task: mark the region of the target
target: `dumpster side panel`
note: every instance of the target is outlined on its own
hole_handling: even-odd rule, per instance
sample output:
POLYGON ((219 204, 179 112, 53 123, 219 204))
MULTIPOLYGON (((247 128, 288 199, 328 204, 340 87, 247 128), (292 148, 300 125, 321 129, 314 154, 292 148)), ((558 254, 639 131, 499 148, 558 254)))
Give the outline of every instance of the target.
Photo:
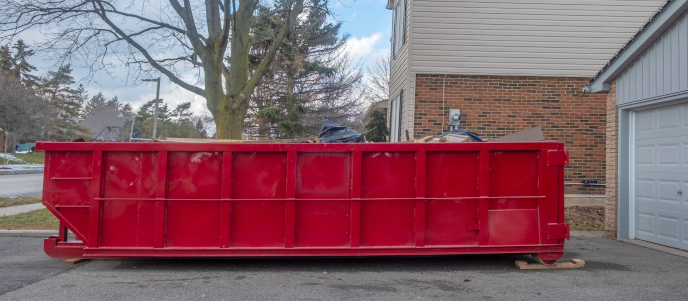
MULTIPOLYGON (((489 245, 506 245, 537 244, 540 238, 538 207, 538 199, 498 199, 490 202, 488 214, 489 240, 489 245)), ((539 188, 540 151, 535 151, 490 151, 489 195, 494 197, 509 196, 538 196, 539 188)))
MULTIPOLYGON (((479 197, 479 178, 480 156, 479 152, 427 152, 426 196, 430 198, 479 197)), ((478 200, 452 200, 438 199, 426 201, 425 245, 478 245, 478 229, 469 229, 469 224, 478 220, 478 200)))
POLYGON ((287 154, 283 152, 234 152, 232 156, 233 160, 231 167, 231 198, 241 200, 232 202, 231 207, 230 246, 235 247, 285 247, 285 211, 286 205, 285 201, 286 193, 287 154))
POLYGON ((416 154, 412 152, 364 152, 362 156, 361 189, 361 197, 376 199, 363 201, 360 208, 361 221, 360 246, 413 246, 415 232, 414 227, 414 220, 415 200, 386 200, 386 198, 415 198, 416 154))
POLYGON ((219 152, 169 152, 168 156, 166 198, 172 199, 166 203, 165 222, 165 235, 164 246, 169 247, 220 247, 220 204, 221 184, 222 176, 221 172, 223 155, 219 152), (212 201, 195 201, 202 199, 212 201))
POLYGON ((116 199, 102 201, 103 211, 108 214, 102 214, 101 223, 101 247, 154 247, 153 229, 154 231, 155 202, 147 199, 155 198, 157 178, 157 152, 105 152, 103 156, 104 171, 103 176, 103 197, 116 199))
POLYGON ((72 231, 80 239, 86 242, 89 229, 90 197, 92 174, 92 152, 86 151, 72 151, 70 152, 47 152, 46 157, 44 177, 43 204, 54 214, 61 220, 65 221, 72 231))
POLYGON ((333 153, 298 153, 296 162, 295 213, 295 228, 294 233, 295 247, 343 247, 348 245, 350 236, 350 218, 351 166, 351 154, 345 152, 333 153))
POLYGON ((563 169, 568 159, 561 144, 550 142, 525 143, 349 144, 186 144, 142 143, 38 143, 47 151, 43 202, 64 226, 73 231, 81 242, 66 242, 66 234, 46 242, 46 251, 53 255, 76 254, 73 248, 83 248, 83 256, 100 258, 199 256, 227 257, 240 256, 343 256, 508 253, 538 253, 550 260, 560 257, 568 234, 563 215, 563 169))

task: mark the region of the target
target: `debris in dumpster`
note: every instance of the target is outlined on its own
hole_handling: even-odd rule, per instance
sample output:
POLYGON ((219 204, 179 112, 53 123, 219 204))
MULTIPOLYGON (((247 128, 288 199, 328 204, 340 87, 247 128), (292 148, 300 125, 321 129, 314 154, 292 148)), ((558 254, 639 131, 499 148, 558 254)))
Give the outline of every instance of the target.
POLYGON ((522 131, 521 131, 502 137, 491 140, 493 142, 517 142, 540 141, 545 141, 540 126, 536 126, 522 131))
POLYGON ((323 117, 323 125, 319 137, 321 143, 346 143, 365 142, 364 136, 357 132, 347 127, 340 126, 329 120, 323 117))
POLYGON ((467 142, 481 142, 483 141, 479 135, 473 132, 464 129, 455 130, 446 132, 441 135, 435 136, 427 136, 420 139, 414 139, 414 143, 425 143, 448 142, 454 143, 467 142))

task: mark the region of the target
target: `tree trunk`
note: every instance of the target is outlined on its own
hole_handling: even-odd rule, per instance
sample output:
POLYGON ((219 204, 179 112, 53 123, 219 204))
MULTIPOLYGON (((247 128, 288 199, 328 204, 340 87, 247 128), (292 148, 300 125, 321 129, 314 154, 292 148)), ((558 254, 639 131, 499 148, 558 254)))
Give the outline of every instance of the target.
MULTIPOLYGON (((231 106, 222 106, 218 107, 217 111, 214 115, 216 126, 217 139, 228 139, 241 140, 244 124, 244 119, 248 110, 248 102, 244 102, 246 105, 241 105, 235 108, 231 106)), ((228 100, 224 103, 238 103, 233 100, 228 100)))

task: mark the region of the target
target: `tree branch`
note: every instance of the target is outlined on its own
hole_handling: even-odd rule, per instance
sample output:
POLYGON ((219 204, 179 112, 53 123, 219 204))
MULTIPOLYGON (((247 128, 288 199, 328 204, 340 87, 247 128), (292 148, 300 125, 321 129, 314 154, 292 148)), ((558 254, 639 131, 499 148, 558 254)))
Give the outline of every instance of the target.
MULTIPOLYGON (((173 82, 177 84, 183 88, 199 95, 205 97, 205 91, 198 87, 189 84, 183 81, 171 72, 163 67, 154 60, 143 46, 142 46, 135 41, 130 36, 125 33, 108 18, 102 4, 98 3, 100 11, 96 13, 100 16, 103 21, 107 24, 131 45, 135 48, 139 50, 141 53, 148 61, 153 67, 165 75, 173 82)), ((94 2, 94 6, 96 5, 94 2)))

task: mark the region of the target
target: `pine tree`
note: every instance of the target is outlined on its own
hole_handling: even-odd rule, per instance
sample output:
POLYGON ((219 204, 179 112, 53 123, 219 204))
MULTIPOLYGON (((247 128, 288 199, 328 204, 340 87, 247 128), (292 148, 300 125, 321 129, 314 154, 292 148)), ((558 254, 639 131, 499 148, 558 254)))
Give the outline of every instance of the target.
POLYGON ((88 115, 96 111, 100 111, 105 109, 108 107, 106 98, 103 95, 101 91, 88 100, 83 107, 80 113, 80 120, 84 120, 88 115))
POLYGON ((47 77, 37 78, 35 85, 37 92, 46 103, 48 109, 45 113, 45 122, 43 128, 43 139, 62 141, 70 141, 83 133, 85 129, 81 128, 78 124, 80 110, 86 96, 85 90, 83 86, 74 87, 75 82, 71 74, 72 71, 69 65, 61 66, 57 71, 49 71, 47 77))
POLYGON ((8 74, 20 80, 21 82, 30 87, 36 84, 37 77, 29 73, 36 70, 36 68, 28 62, 28 58, 36 54, 31 48, 20 39, 10 49, 9 45, 0 47, 0 69, 3 73, 8 74))
POLYGON ((387 128, 386 118, 385 114, 381 112, 376 110, 371 113, 371 119, 369 123, 364 128, 369 131, 365 136, 367 141, 374 142, 387 142, 387 136, 389 132, 387 128))

